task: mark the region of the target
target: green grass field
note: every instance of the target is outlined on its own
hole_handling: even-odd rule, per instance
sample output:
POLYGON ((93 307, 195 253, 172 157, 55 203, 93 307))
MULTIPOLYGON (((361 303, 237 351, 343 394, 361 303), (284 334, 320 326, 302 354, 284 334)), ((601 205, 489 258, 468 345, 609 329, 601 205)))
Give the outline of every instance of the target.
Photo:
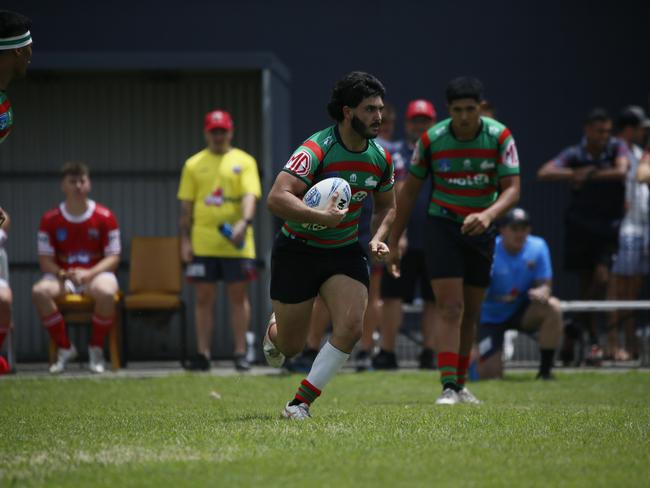
POLYGON ((481 382, 470 387, 486 404, 479 406, 436 407, 432 404, 438 392, 437 373, 397 373, 344 374, 335 378, 312 409, 313 418, 307 422, 288 422, 279 418, 281 407, 291 396, 301 376, 219 376, 177 374, 162 378, 12 379, 0 380, 0 486, 69 486, 73 487, 172 486, 355 486, 583 486, 650 486, 650 372, 559 374, 556 382, 538 382, 529 374, 513 374, 502 381, 481 382))

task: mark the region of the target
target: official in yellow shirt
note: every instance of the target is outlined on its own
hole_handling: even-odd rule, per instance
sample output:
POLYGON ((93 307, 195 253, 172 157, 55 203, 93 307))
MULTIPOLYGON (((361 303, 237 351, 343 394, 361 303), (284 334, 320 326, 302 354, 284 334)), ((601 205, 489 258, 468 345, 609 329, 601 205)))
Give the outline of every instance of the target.
POLYGON ((207 147, 188 159, 184 165, 177 197, 181 202, 180 232, 181 236, 181 257, 187 265, 186 276, 194 286, 196 294, 195 313, 198 354, 187 366, 190 370, 210 370, 211 341, 215 318, 216 282, 225 281, 230 307, 235 346, 234 352, 235 366, 238 370, 249 370, 250 366, 246 359, 246 333, 250 324, 250 303, 248 297, 248 282, 256 278, 255 245, 252 226, 255 213, 256 202, 261 196, 261 187, 256 161, 250 154, 231 146, 234 128, 233 121, 229 113, 223 110, 214 110, 205 115, 204 134, 207 147))

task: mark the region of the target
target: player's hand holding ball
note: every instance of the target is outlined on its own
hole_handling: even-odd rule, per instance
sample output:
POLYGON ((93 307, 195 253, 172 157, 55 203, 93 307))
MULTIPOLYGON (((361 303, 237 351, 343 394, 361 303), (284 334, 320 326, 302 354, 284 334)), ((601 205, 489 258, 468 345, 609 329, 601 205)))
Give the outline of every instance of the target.
POLYGON ((348 208, 351 198, 351 189, 348 183, 343 178, 333 177, 322 180, 309 189, 303 198, 303 202, 309 207, 315 210, 317 214, 311 223, 322 225, 329 228, 336 228, 348 212, 348 208))
POLYGON ((339 196, 339 192, 334 192, 329 200, 327 205, 324 210, 320 210, 322 216, 317 223, 325 226, 329 228, 336 228, 348 212, 348 208, 340 209, 337 204, 339 196))

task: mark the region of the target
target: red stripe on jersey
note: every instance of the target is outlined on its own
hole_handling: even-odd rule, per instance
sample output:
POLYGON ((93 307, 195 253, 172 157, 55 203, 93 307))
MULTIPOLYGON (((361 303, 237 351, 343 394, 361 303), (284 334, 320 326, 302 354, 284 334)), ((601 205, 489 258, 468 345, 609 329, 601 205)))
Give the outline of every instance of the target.
POLYGON ((332 240, 320 239, 313 236, 308 235, 299 233, 294 231, 285 223, 283 227, 289 233, 298 237, 302 239, 315 241, 321 244, 340 244, 350 240, 356 239, 357 237, 356 233, 343 239, 337 240, 332 240))
POLYGON ((359 220, 359 217, 347 222, 342 222, 335 228, 340 229, 351 227, 358 224, 359 220))
POLYGON ((312 140, 308 140, 303 143, 303 145, 312 151, 320 162, 322 161, 324 157, 324 153, 320 146, 312 140))
MULTIPOLYGON (((463 171, 459 172, 436 172, 434 175, 442 179, 462 178, 475 176, 479 173, 475 171, 463 171)), ((495 170, 487 170, 489 171, 479 172, 482 174, 491 175, 495 174, 495 170)))
POLYGON ((377 176, 381 178, 382 174, 381 170, 377 167, 370 163, 346 161, 341 161, 343 162, 338 162, 327 165, 322 174, 326 174, 330 172, 341 171, 348 171, 367 172, 372 173, 377 176))
POLYGON ((433 160, 452 158, 497 158, 499 152, 495 149, 450 149, 452 150, 439 151, 433 152, 431 156, 433 160))
POLYGON ((384 149, 384 150, 386 156, 386 160, 388 164, 389 168, 392 164, 392 157, 388 150, 384 149))
POLYGON ((363 206, 363 202, 358 202, 360 203, 351 203, 348 208, 350 213, 354 211, 357 210, 363 206))
POLYGON ((436 185, 436 191, 438 191, 447 194, 463 196, 483 196, 493 194, 497 187, 491 186, 481 189, 475 189, 447 188, 441 185, 436 185))
POLYGON ((432 197, 431 202, 435 203, 452 211, 458 214, 466 216, 472 213, 480 212, 486 209, 485 208, 475 207, 468 207, 460 206, 441 201, 432 197))
POLYGON ((511 134, 511 133, 508 128, 505 128, 504 130, 499 137, 498 140, 499 145, 503 144, 503 143, 511 134))
POLYGON ((431 143, 428 132, 429 131, 425 131, 421 137, 421 140, 423 148, 425 151, 430 147, 431 143))
POLYGON ((8 112, 8 111, 11 107, 11 105, 9 100, 8 98, 1 104, 0 105, 0 113, 8 112))

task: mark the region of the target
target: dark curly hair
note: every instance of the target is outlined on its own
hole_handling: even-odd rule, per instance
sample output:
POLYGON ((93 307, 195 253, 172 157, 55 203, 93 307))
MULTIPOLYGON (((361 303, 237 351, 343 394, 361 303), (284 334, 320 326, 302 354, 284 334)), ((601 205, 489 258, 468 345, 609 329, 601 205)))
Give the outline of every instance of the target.
POLYGON ((375 77, 371 74, 359 71, 355 71, 350 73, 336 83, 332 92, 330 100, 327 106, 328 114, 334 119, 339 122, 343 120, 343 106, 353 107, 357 107, 361 102, 365 98, 378 96, 383 98, 385 95, 385 89, 382 83, 375 77))

